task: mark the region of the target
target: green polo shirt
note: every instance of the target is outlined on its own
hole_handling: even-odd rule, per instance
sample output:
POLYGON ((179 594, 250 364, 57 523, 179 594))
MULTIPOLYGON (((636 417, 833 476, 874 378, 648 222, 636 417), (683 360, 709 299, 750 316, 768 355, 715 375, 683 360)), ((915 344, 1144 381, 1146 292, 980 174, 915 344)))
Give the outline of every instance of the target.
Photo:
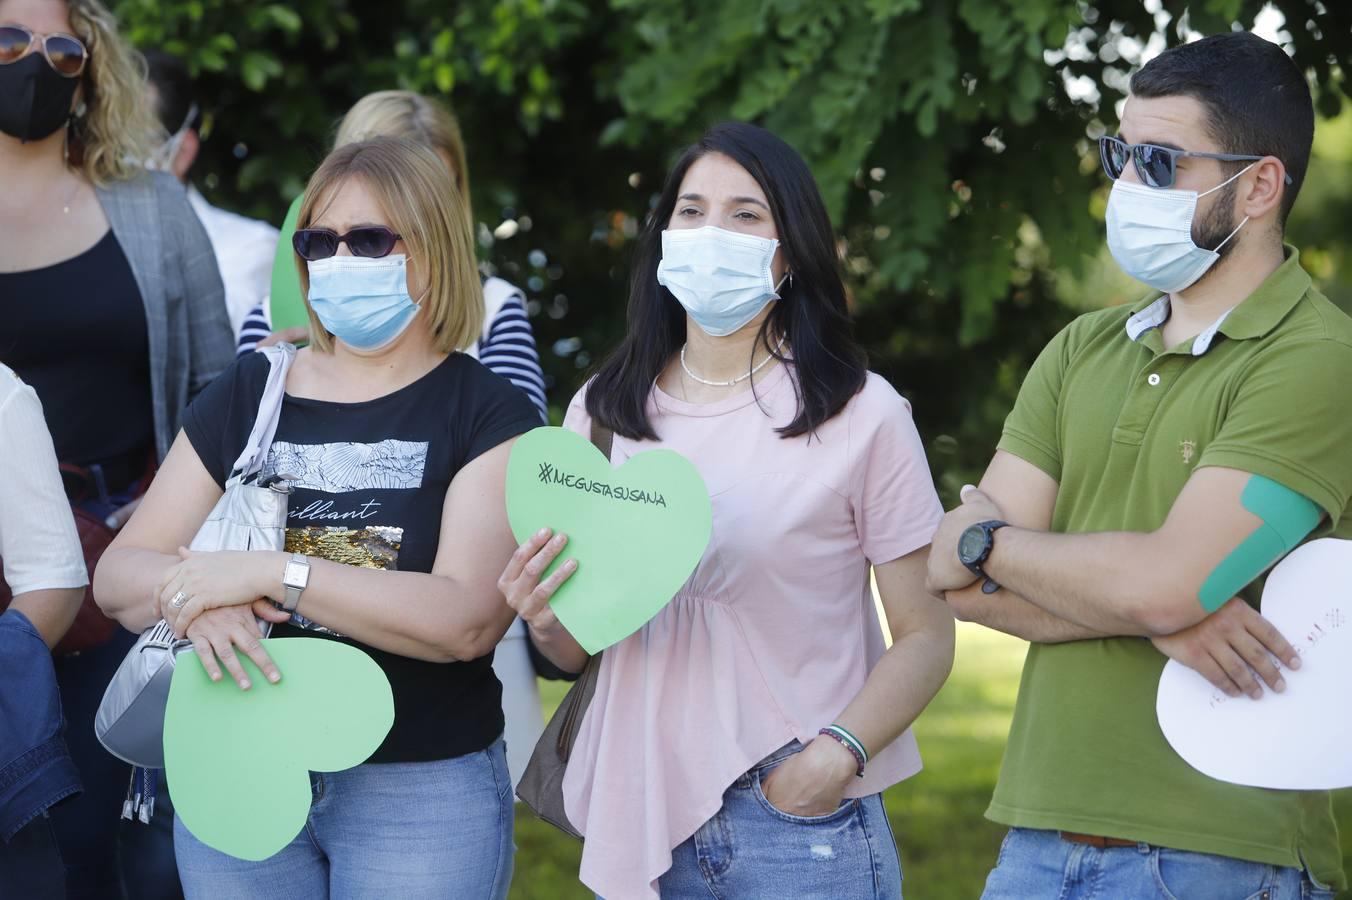
MULTIPOLYGON (((1198 338, 1165 350, 1158 326, 1168 318, 1168 297, 1149 298, 1132 309, 1117 307, 1082 316, 1057 335, 1030 369, 998 446, 1037 466, 1060 483, 1051 530, 1055 532, 1152 531, 1160 527, 1187 480, 1199 466, 1228 467, 1266 476, 1314 500, 1329 516, 1314 536, 1352 537, 1352 407, 1352 321, 1316 290, 1289 246, 1286 261, 1252 294, 1198 338)), ((1195 771, 1170 748, 1157 723, 1154 701, 1165 657, 1140 637, 1030 645, 1003 765, 987 817, 1006 825, 1094 834, 1284 866, 1308 866, 1317 881, 1345 885, 1330 793, 1268 790, 1227 784, 1195 771)), ((1253 734, 1254 745, 1300 736, 1253 734)), ((1256 604, 1255 585, 1245 595, 1256 604)))

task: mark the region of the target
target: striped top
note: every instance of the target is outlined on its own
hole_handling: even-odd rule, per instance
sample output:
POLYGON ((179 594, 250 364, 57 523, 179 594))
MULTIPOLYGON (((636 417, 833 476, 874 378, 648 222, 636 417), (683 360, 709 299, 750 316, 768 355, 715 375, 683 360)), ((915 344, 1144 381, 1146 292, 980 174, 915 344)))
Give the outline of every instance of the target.
POLYGON ((249 310, 242 322, 237 338, 237 356, 243 356, 256 350, 258 343, 268 336, 272 331, 266 309, 265 304, 260 303, 249 310))
POLYGON ((504 301, 493 321, 485 338, 480 340, 478 347, 480 361, 489 369, 524 390, 546 421, 548 417, 543 373, 533 334, 522 299, 519 294, 504 301))
MULTIPOLYGON (((544 379, 539 356, 522 297, 519 291, 503 302, 477 348, 479 360, 489 369, 524 391, 546 421, 548 416, 544 379)), ((254 351, 258 343, 272 332, 265 306, 260 303, 245 316, 237 341, 237 354, 242 356, 254 351)))

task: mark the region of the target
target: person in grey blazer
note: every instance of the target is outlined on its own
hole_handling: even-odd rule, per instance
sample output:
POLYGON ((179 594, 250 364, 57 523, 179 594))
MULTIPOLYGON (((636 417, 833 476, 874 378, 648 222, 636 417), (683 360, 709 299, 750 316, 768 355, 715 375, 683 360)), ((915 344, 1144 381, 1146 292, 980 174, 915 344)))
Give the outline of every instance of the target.
MULTIPOLYGON (((98 0, 35 4, 0 0, 0 23, 7 48, 19 48, 0 68, 0 294, 0 358, 39 395, 56 452, 67 471, 67 491, 82 513, 117 528, 153 466, 168 452, 187 402, 231 362, 233 342, 212 248, 180 185, 168 175, 149 175, 143 165, 160 128, 145 101, 145 64, 118 34, 112 16, 98 0)), ((117 897, 117 833, 129 771, 95 742, 91 720, 104 688, 135 636, 118 629, 112 639, 54 659, 73 753, 86 793, 52 812, 71 897, 117 897)), ((123 861, 143 885, 176 884, 171 845, 162 844, 153 869, 128 850, 123 861)), ((141 841, 154 834, 142 828, 134 835, 141 841)))
POLYGON ((224 292, 211 244, 180 183, 168 173, 151 172, 95 189, 113 234, 126 255, 144 304, 149 345, 150 382, 156 460, 163 458, 181 426, 181 416, 188 402, 233 361, 233 338, 224 306, 224 292))

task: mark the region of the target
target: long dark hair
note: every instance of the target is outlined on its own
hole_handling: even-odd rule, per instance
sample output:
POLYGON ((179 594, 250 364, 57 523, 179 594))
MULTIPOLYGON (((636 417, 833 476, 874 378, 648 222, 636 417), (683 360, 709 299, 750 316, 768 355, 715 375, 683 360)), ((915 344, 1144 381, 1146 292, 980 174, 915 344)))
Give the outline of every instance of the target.
POLYGON ((866 383, 866 356, 853 338, 833 232, 827 212, 809 168, 795 150, 771 132, 746 123, 730 122, 714 126, 684 152, 671 172, 641 234, 632 266, 626 337, 600 365, 587 392, 586 405, 591 418, 632 440, 658 439, 647 414, 647 403, 656 379, 685 341, 686 319, 683 307, 657 279, 662 233, 671 219, 685 174, 694 162, 709 153, 722 153, 737 162, 757 181, 767 198, 792 279, 779 289, 781 297, 761 326, 759 345, 771 346, 770 333, 783 334, 792 350, 792 359, 778 358, 796 368, 797 415, 778 432, 786 438, 808 434, 837 414, 866 383))

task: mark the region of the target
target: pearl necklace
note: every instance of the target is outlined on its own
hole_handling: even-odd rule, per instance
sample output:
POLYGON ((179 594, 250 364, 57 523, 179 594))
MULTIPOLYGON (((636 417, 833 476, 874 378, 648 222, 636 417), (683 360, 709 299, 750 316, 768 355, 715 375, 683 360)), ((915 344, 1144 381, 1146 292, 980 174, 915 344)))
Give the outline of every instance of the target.
POLYGON ((752 377, 762 369, 782 351, 785 342, 782 336, 774 351, 758 364, 751 368, 747 373, 729 381, 720 381, 708 380, 699 376, 688 367, 685 356, 686 345, 683 345, 680 351, 680 362, 685 374, 695 381, 708 386, 725 387, 734 386, 752 377))

